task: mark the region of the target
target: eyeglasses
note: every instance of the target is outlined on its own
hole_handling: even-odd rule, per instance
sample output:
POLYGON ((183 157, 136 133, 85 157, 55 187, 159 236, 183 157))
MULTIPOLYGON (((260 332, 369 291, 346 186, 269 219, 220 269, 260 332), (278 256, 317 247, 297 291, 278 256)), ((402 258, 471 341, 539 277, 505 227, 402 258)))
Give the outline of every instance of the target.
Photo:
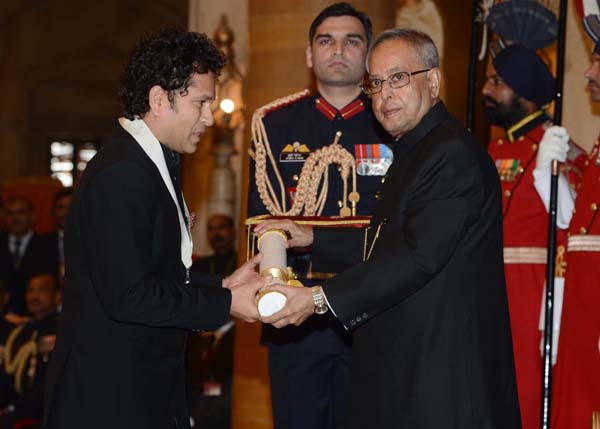
POLYGON ((373 95, 382 91, 383 83, 387 81, 392 89, 396 89, 409 85, 411 76, 429 71, 432 68, 411 72, 398 72, 391 75, 386 79, 375 78, 373 79, 368 78, 364 80, 363 84, 360 86, 363 92, 367 95, 373 95))

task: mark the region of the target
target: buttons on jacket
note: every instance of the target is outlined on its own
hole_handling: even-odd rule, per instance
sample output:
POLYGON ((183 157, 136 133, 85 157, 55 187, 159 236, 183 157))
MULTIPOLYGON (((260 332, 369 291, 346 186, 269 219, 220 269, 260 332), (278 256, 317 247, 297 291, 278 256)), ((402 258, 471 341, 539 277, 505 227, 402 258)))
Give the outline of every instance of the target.
POLYGON ((379 190, 374 193, 374 198, 379 201, 383 199, 383 193, 379 190))
POLYGON ((350 326, 354 327, 358 323, 366 321, 367 317, 368 319, 368 314, 365 312, 360 315, 358 315, 353 319, 349 322, 350 326))

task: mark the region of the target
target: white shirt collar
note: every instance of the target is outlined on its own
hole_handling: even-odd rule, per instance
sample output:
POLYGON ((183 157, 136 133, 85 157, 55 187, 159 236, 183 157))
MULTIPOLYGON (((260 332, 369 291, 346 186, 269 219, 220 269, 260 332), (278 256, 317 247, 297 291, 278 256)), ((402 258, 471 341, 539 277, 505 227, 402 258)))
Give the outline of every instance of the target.
POLYGON ((190 231, 184 220, 184 218, 189 216, 187 207, 184 200, 184 214, 180 209, 172 182, 160 143, 144 121, 140 119, 136 119, 132 121, 123 117, 119 119, 120 125, 132 136, 156 166, 161 176, 166 187, 172 198, 178 213, 181 233, 181 260, 185 267, 189 269, 192 263, 192 251, 193 245, 190 231))
POLYGON ((32 230, 29 230, 25 235, 18 239, 13 234, 9 234, 9 250, 14 253, 16 245, 16 241, 19 240, 20 242, 20 249, 19 253, 21 256, 24 255, 26 249, 34 234, 32 230))

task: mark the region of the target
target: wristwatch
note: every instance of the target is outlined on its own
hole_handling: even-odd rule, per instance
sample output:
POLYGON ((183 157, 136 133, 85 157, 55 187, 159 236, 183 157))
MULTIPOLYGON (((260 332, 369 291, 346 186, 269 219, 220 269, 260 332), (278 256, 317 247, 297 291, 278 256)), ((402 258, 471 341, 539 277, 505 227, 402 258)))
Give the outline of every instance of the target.
POLYGON ((325 298, 321 286, 315 286, 311 288, 312 294, 313 299, 315 307, 314 309, 314 313, 319 314, 323 314, 327 312, 328 308, 325 302, 325 298))

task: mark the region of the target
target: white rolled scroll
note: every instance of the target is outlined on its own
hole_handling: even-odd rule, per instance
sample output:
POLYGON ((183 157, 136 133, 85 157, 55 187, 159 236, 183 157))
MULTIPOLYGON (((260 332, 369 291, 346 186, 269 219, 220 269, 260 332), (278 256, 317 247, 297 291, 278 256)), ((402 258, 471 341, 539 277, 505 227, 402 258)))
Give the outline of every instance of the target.
MULTIPOLYGON (((262 234, 258 239, 258 249, 263 255, 260 265, 260 276, 273 275, 273 283, 286 284, 288 279, 287 268, 287 253, 285 245, 287 238, 284 231, 278 230, 268 230, 262 234)), ((287 299, 284 294, 276 291, 263 290, 259 292, 258 309, 260 315, 265 317, 274 314, 284 307, 287 299)))

